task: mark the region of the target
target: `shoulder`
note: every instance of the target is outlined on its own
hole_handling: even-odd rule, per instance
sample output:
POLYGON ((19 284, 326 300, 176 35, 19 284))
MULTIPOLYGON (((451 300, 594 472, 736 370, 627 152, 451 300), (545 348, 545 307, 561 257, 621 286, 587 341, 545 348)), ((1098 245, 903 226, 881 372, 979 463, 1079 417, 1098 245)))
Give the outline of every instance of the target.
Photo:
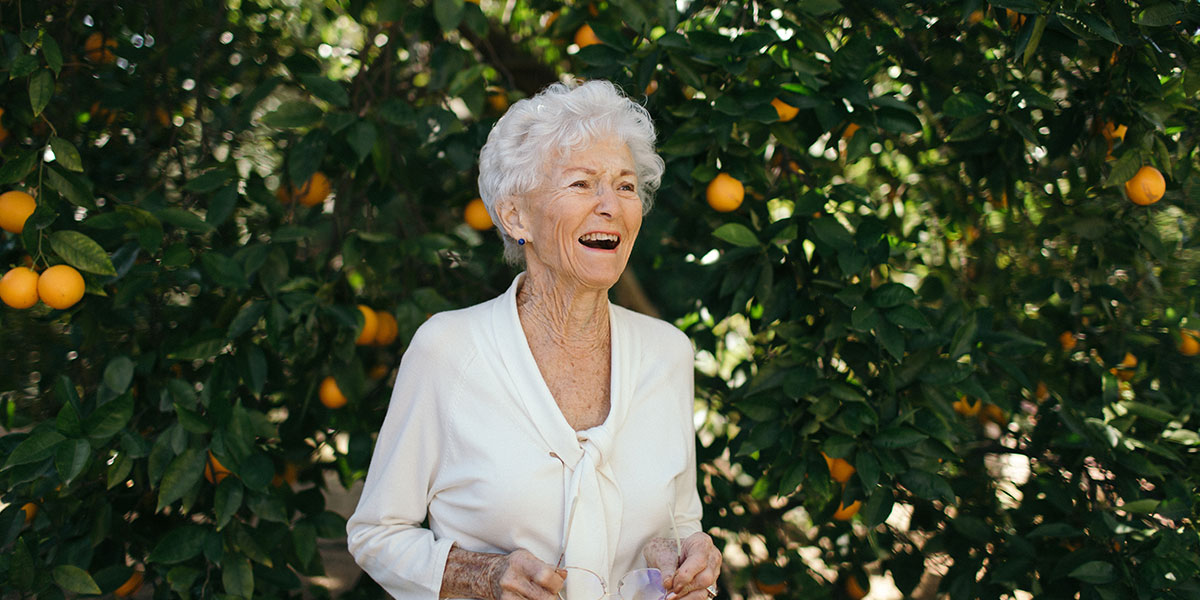
POLYGON ((465 308, 441 312, 433 315, 418 327, 405 352, 406 357, 410 354, 419 354, 426 357, 449 360, 457 362, 470 352, 471 348, 478 345, 477 337, 484 324, 489 323, 492 317, 492 305, 500 299, 497 298, 465 308))
POLYGON ((682 331, 668 322, 633 311, 617 305, 613 305, 615 319, 618 325, 642 350, 644 354, 691 362, 693 358, 693 349, 690 338, 682 331))

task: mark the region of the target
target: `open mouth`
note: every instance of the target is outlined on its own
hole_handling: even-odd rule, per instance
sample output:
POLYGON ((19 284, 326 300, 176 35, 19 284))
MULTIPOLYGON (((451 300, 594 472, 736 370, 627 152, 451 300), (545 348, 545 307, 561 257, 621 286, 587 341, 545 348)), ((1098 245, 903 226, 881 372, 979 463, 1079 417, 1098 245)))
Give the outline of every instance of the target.
POLYGON ((620 243, 620 238, 617 234, 594 232, 585 234, 579 238, 579 242, 583 245, 592 249, 611 250, 615 249, 620 243))

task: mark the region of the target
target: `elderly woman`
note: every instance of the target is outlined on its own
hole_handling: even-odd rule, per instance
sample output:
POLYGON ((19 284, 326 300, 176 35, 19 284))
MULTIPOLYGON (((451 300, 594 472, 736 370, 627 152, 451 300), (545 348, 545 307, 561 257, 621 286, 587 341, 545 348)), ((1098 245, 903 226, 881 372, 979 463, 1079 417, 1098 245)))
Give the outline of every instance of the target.
POLYGON ((652 598, 704 600, 714 594, 722 556, 701 528, 692 421, 693 357, 689 339, 671 325, 610 304, 607 293, 622 274, 665 165, 654 149, 655 133, 648 113, 606 81, 593 81, 574 87, 558 84, 513 105, 494 127, 480 155, 479 189, 512 263, 526 266, 503 295, 470 308, 438 314, 422 325, 405 352, 359 505, 348 523, 348 547, 363 569, 395 597, 598 600, 602 597, 645 598, 631 590, 650 588, 652 598))

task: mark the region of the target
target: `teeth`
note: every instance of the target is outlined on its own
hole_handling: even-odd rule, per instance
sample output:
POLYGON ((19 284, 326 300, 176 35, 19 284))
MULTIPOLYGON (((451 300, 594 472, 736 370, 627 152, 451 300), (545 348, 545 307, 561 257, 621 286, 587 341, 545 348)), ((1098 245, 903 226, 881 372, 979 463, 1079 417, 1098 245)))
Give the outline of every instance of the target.
POLYGON ((617 235, 609 233, 588 233, 580 237, 580 240, 585 242, 592 241, 608 241, 615 242, 620 239, 617 235))

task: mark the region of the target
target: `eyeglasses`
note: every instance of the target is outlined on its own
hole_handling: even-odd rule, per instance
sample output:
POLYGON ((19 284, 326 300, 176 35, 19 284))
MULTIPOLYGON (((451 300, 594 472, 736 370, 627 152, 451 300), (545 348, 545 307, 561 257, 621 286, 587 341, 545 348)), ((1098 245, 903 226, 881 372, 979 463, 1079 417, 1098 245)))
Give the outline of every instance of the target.
MULTIPOLYGON (((572 524, 579 499, 577 495, 571 500, 556 568, 565 570, 567 574, 563 587, 558 596, 560 600, 566 600, 564 595, 569 589, 573 600, 607 600, 611 598, 617 598, 621 600, 663 600, 669 592, 664 588, 661 570, 654 568, 635 569, 622 576, 618 583, 615 594, 611 593, 603 577, 594 571, 581 567, 563 566, 572 524)), ((673 508, 668 504, 668 508, 674 533, 678 553, 682 556, 682 547, 675 522, 673 508)), ((550 452, 551 456, 558 460, 563 466, 564 480, 566 476, 566 463, 557 453, 550 452)))

